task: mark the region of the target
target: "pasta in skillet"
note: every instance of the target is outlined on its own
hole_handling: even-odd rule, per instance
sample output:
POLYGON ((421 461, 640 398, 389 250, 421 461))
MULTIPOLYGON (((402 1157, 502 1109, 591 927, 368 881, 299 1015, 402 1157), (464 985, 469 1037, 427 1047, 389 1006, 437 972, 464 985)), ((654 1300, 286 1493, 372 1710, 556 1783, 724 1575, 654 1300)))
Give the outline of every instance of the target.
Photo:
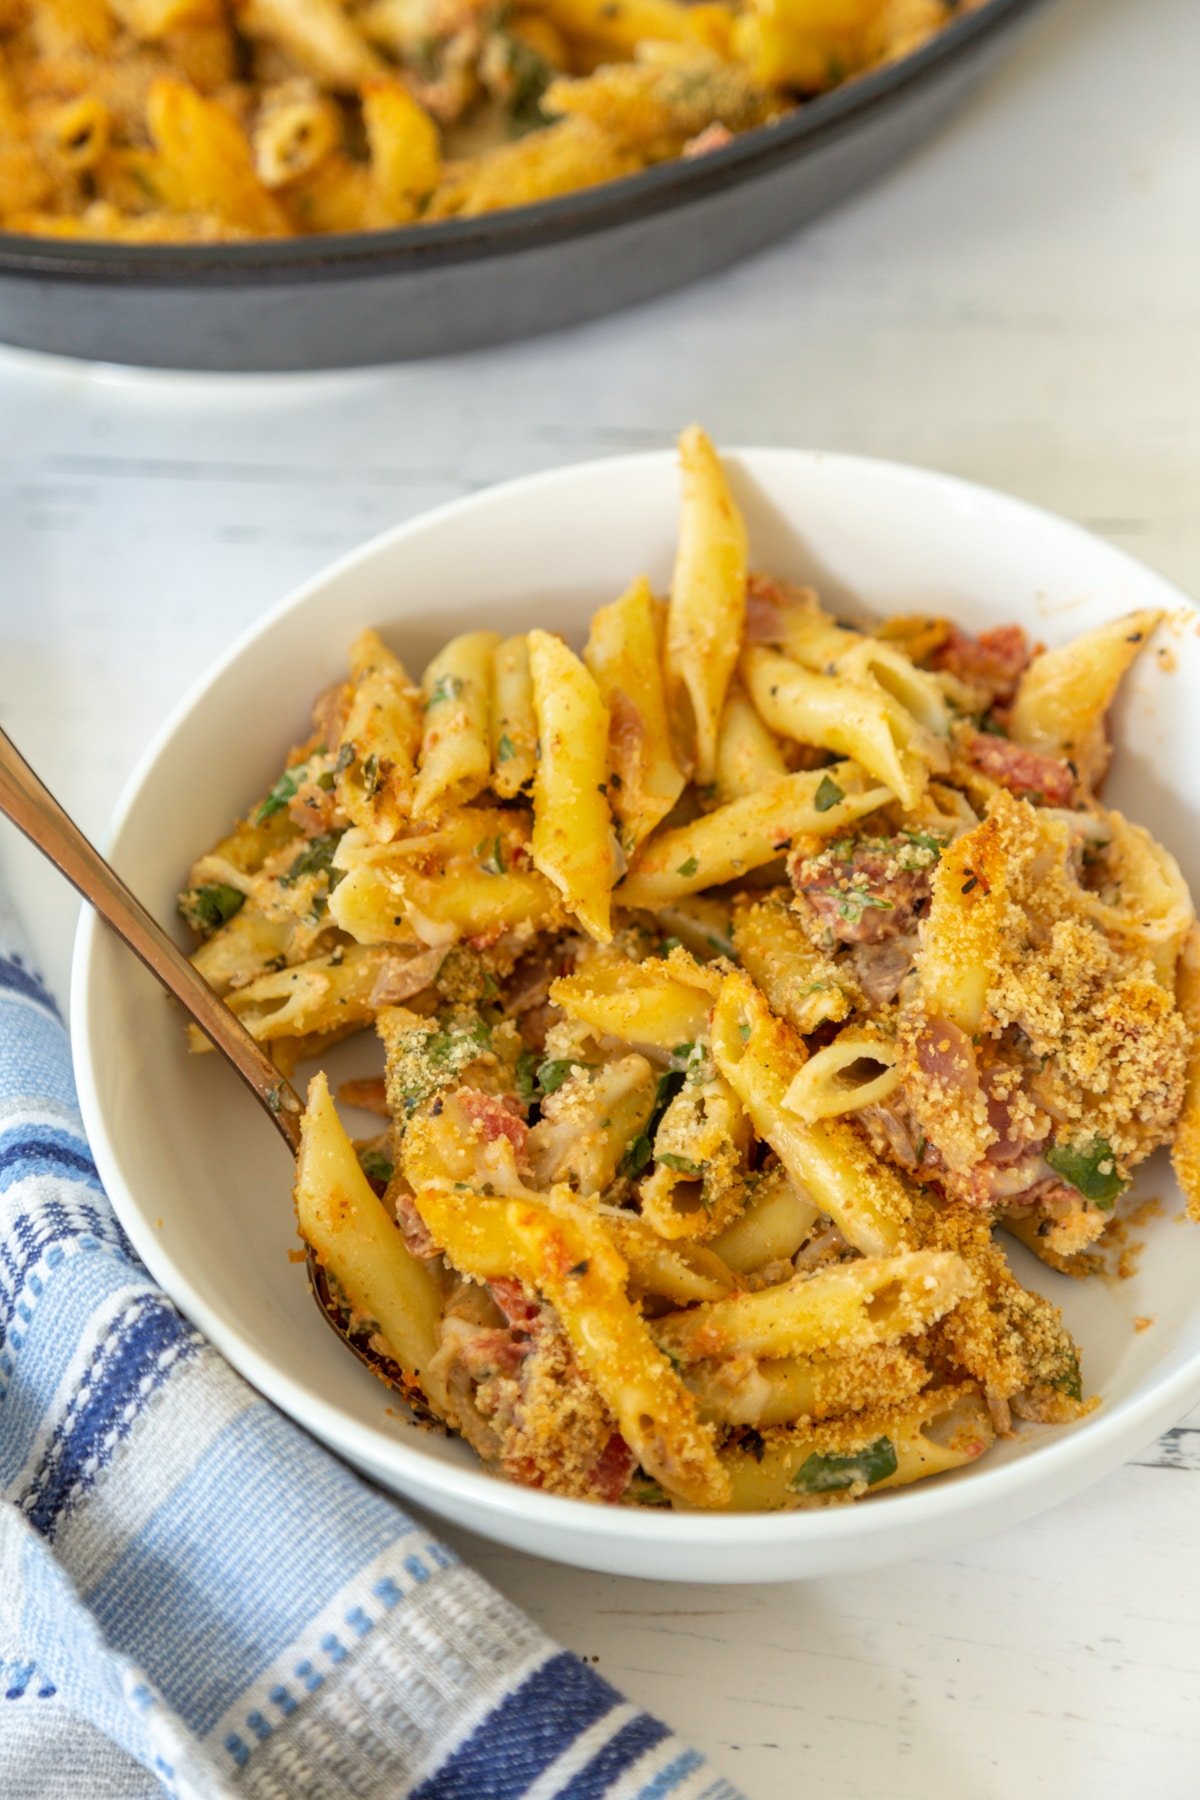
POLYGON ((351 646, 348 676, 318 697, 312 729, 260 803, 193 868, 179 907, 200 938, 194 961, 284 1071, 373 1026, 386 1072, 341 1096, 380 1115, 379 1134, 353 1146, 321 1073, 312 1080, 297 1173, 297 1214, 327 1299, 425 1417, 446 1424, 507 1478, 578 1498, 684 1509, 754 1509, 832 1505, 964 1466, 1027 1420, 1064 1424, 1087 1411, 1078 1351, 1054 1305, 1015 1279, 995 1234, 1002 1225, 1054 1267, 1086 1272, 1137 1164, 1169 1144, 1192 1212, 1200 1218, 1200 940, 1188 891, 1170 853, 1101 800, 1108 706, 1159 618, 1141 612, 1049 651, 1005 625, 971 638, 945 618, 889 618, 871 630, 827 615, 815 593, 749 570, 746 532, 716 451, 696 427, 684 433, 681 547, 665 603, 642 577, 597 612, 581 656, 548 630, 455 637, 417 680, 373 631, 351 646))
MULTIPOLYGON (((569 194, 673 158, 703 155, 861 73, 908 55, 979 0, 286 0, 4 0, 0 8, 0 230, 143 243, 215 241, 382 229, 480 214, 569 194)), ((703 706, 697 723, 710 730, 713 720, 703 706)))

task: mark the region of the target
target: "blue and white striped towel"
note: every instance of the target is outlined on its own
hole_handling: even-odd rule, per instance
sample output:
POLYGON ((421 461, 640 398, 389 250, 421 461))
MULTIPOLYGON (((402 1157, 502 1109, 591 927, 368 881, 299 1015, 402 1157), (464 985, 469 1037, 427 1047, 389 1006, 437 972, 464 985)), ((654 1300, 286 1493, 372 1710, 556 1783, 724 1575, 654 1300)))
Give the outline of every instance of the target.
POLYGON ((739 1800, 705 1760, 550 1639, 390 1501, 365 1485, 251 1391, 177 1312, 139 1264, 112 1213, 81 1132, 62 1022, 0 900, 0 1794, 7 1800, 135 1800, 165 1792, 187 1800, 520 1800, 739 1800))

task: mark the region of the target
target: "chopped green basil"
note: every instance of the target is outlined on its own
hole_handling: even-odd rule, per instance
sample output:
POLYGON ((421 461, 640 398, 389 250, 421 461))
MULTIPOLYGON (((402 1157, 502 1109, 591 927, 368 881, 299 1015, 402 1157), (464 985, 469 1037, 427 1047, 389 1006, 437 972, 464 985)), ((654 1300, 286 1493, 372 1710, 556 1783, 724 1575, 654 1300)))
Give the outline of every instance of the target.
POLYGON ((814 1494, 844 1490, 857 1483, 874 1485, 896 1473, 898 1461, 894 1445, 888 1437, 882 1436, 853 1454, 811 1454, 802 1465, 791 1483, 794 1490, 814 1494))
POLYGON ((376 1148, 367 1148, 358 1151, 358 1161, 363 1172, 369 1180, 376 1181, 385 1185, 391 1180, 394 1171, 393 1164, 385 1154, 376 1148))
POLYGON ((656 1161, 662 1164, 676 1172, 689 1177, 698 1178, 702 1177, 703 1173, 701 1166, 690 1159, 672 1152, 661 1152, 656 1157, 656 1161))
POLYGON ((1045 1162, 1102 1211, 1110 1211, 1125 1185, 1117 1171, 1114 1154, 1111 1147, 1103 1138, 1096 1137, 1086 1149, 1079 1150, 1067 1145, 1052 1145, 1045 1153, 1045 1162))
POLYGON ((652 1143, 647 1133, 643 1131, 630 1140, 621 1159, 618 1172, 622 1175, 635 1178, 641 1174, 650 1162, 652 1154, 652 1143))
POLYGON ((434 684, 425 703, 426 710, 446 701, 458 698, 462 692, 464 684, 461 679, 449 674, 442 674, 434 684))
POLYGON ((515 1078, 519 1097, 528 1103, 536 1096, 536 1070, 537 1064, 536 1053, 529 1049, 523 1049, 518 1056, 515 1067, 515 1078))
POLYGON ((475 847, 475 856, 486 874, 500 875, 506 872, 506 864, 502 839, 497 835, 491 842, 484 840, 475 847))
POLYGON ((403 1097, 405 1114, 411 1114, 421 1102, 448 1084, 471 1063, 491 1049, 491 1033, 484 1019, 476 1019, 465 1026, 444 1027, 433 1025, 426 1029, 407 1033, 402 1040, 395 1059, 396 1083, 403 1097))
POLYGON ((499 738, 497 746, 497 762, 502 763, 515 757, 516 750, 512 740, 506 732, 499 738))
POLYGON ((287 872, 279 878, 281 887, 293 887, 303 876, 327 874, 330 890, 336 887, 344 871, 332 869, 332 860, 342 833, 325 834, 311 839, 294 859, 287 872))
POLYGON ((245 895, 238 889, 223 883, 210 883, 186 890, 180 895, 177 904, 179 913, 197 932, 206 937, 215 932, 238 912, 245 902, 245 895))
POLYGON ((882 910, 893 910, 893 903, 871 894, 866 888, 852 887, 838 894, 838 910, 841 917, 851 923, 856 924, 860 921, 865 911, 871 908, 882 910))
POLYGON ((544 1060, 537 1070, 537 1082, 544 1096, 557 1092, 576 1070, 589 1070, 596 1065, 577 1059, 566 1058, 544 1060))
POLYGON ((831 777, 826 775, 822 779, 816 791, 814 802, 816 812, 825 813, 845 798, 845 793, 831 777))
POLYGON ((690 879, 698 872, 699 864, 696 856, 691 856, 677 868, 676 873, 684 879, 690 879))
POLYGON ((288 768, 282 773, 256 811, 253 820, 254 824, 260 824, 284 809, 295 796, 299 788, 309 776, 311 764, 316 755, 324 754, 322 750, 314 753, 314 758, 288 768))

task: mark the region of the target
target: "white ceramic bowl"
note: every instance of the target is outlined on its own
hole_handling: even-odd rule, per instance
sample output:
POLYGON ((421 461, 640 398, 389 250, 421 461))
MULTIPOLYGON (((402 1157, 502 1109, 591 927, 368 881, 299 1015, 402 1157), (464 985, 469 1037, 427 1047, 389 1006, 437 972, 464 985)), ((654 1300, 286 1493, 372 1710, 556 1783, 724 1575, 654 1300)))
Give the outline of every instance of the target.
MULTIPOLYGON (((1153 1221, 1136 1274, 1123 1283, 1069 1281, 1014 1252, 1022 1277, 1058 1302, 1083 1349, 1085 1382, 1104 1405, 1071 1429, 1024 1431, 974 1468, 846 1508, 764 1516, 682 1516, 605 1507, 534 1493, 486 1475, 463 1446, 416 1429, 323 1324, 287 1251, 295 1246, 289 1168, 276 1136, 221 1062, 186 1055, 180 1018, 129 953, 85 911, 73 967, 73 1042, 84 1117, 107 1192, 140 1255, 171 1296, 249 1381, 325 1443, 380 1482, 454 1521, 529 1552, 604 1571, 682 1580, 755 1581, 855 1569, 938 1549, 1014 1524, 1083 1488, 1175 1422, 1200 1395, 1200 1237, 1171 1215, 1153 1221)), ((117 811, 109 852, 135 891, 166 921, 187 866, 271 780, 288 745, 306 732, 309 697, 341 672, 349 639, 367 623, 381 627, 415 670, 450 633, 483 623, 506 631, 548 623, 579 641, 588 614, 644 569, 662 590, 671 570, 678 501, 674 458, 667 452, 591 464, 493 489, 388 533, 318 577, 251 630, 191 692, 139 763, 117 811)), ((1186 598, 1152 573, 1073 526, 1003 496, 920 470, 832 455, 766 450, 729 458, 757 566, 814 583, 833 607, 945 612, 972 629, 1014 619, 1052 643, 1129 607, 1161 607, 1182 615, 1162 632, 1163 654, 1144 654, 1118 708, 1118 751, 1108 796, 1165 840, 1200 893, 1200 647, 1186 598)), ((1177 1215, 1180 1197, 1160 1157, 1139 1185, 1177 1215)), ((367 1066, 369 1039, 350 1053, 367 1066)))

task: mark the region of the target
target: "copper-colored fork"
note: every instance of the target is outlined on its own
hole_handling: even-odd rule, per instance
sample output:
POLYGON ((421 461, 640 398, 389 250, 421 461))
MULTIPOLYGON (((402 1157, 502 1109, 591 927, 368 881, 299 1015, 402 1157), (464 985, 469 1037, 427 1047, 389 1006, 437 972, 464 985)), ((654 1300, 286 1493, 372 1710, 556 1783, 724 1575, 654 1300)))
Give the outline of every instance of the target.
POLYGON ((64 811, 5 734, 0 729, 0 814, 9 818, 60 871, 128 945, 163 986, 173 994, 214 1047, 226 1057, 269 1114, 294 1155, 298 1150, 303 1103, 264 1051, 64 811))
MULTIPOLYGON (((88 901, 179 1003, 216 1049, 229 1061, 269 1116, 294 1156, 299 1150, 303 1105, 301 1098, 254 1039, 66 813, 0 729, 0 815, 9 818, 88 901)), ((361 1362, 394 1385, 400 1385, 398 1370, 351 1334, 310 1249, 308 1256, 309 1276, 314 1298, 323 1316, 361 1362)))

